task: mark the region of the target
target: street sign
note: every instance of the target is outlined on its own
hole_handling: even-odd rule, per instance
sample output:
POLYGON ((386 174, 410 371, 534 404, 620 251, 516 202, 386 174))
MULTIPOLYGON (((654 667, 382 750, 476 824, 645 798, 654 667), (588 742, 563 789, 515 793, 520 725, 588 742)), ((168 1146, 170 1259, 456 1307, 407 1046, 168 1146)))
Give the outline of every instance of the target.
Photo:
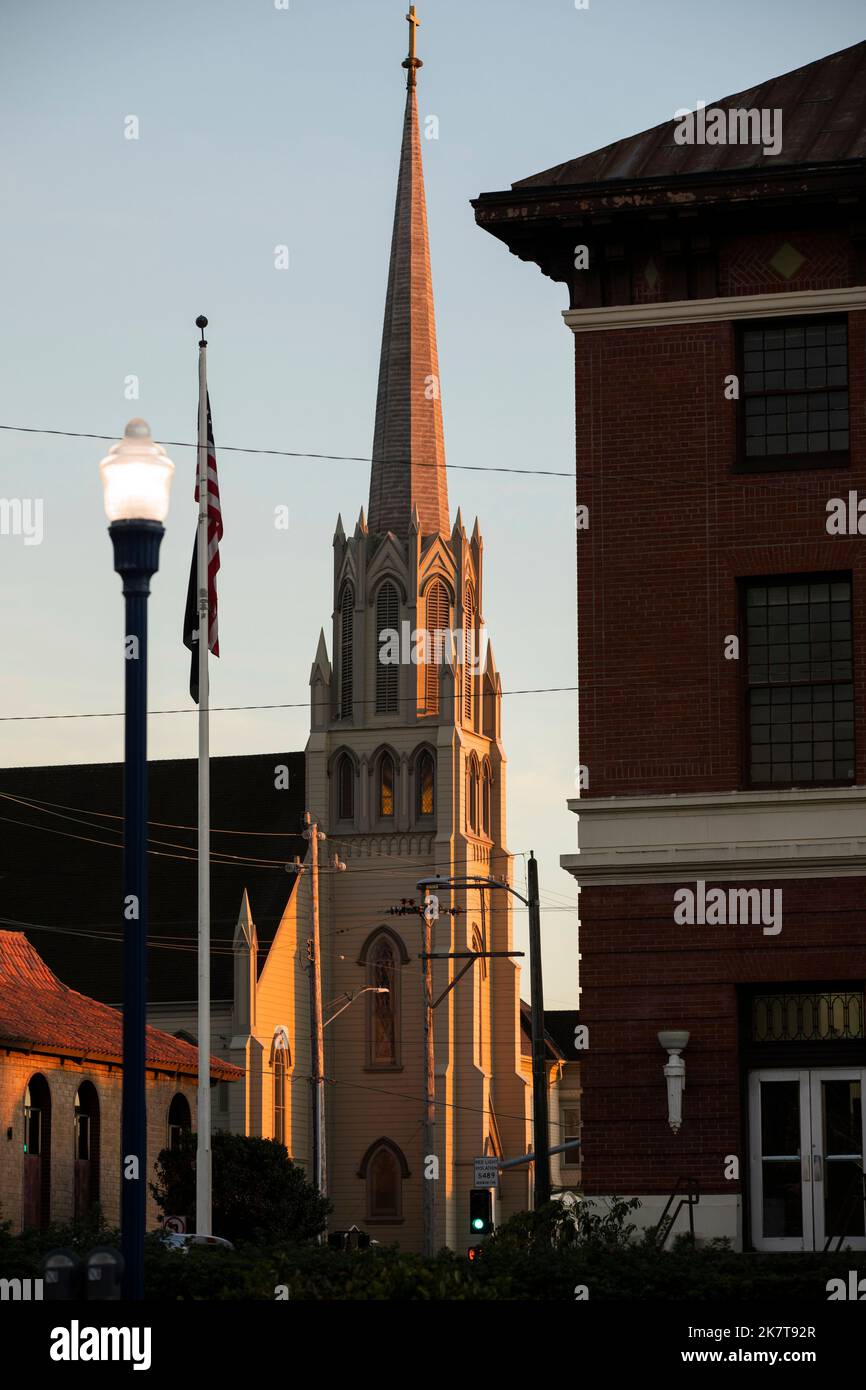
POLYGON ((474 1188, 493 1188, 498 1190, 499 1182, 499 1160, 495 1157, 474 1158, 474 1188))
POLYGON ((168 1216, 164 1218, 164 1230, 171 1233, 182 1234, 186 1234, 186 1218, 183 1216, 168 1216))

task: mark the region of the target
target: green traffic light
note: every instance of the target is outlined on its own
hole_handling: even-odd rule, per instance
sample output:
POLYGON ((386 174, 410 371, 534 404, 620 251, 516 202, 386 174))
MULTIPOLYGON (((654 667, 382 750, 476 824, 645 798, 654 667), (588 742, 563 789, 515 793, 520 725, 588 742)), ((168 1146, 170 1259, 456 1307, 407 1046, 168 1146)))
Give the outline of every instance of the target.
POLYGON ((485 1224, 483 1218, 475 1217, 472 1223, 472 1229, 479 1231, 483 1230, 485 1224))

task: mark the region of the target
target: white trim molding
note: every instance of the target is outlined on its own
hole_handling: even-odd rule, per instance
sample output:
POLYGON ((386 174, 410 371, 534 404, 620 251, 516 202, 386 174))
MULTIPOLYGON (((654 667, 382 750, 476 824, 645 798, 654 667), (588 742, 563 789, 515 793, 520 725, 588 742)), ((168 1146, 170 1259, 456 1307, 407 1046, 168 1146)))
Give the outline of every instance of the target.
POLYGON ((746 319, 848 311, 866 308, 866 285, 803 291, 781 291, 772 293, 718 297, 703 299, 603 306, 562 311, 565 324, 575 333, 746 319))
POLYGON ((681 882, 684 876, 724 881, 866 876, 866 786, 835 788, 797 788, 777 790, 572 799, 567 805, 579 818, 579 852, 561 856, 561 866, 583 886, 681 882))

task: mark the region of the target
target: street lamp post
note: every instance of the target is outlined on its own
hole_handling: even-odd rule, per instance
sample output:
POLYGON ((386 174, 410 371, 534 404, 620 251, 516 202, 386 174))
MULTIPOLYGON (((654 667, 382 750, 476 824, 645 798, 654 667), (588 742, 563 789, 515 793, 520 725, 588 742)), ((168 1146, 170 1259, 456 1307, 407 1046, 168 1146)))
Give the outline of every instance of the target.
POLYGON ((122 578, 125 603, 124 656, 125 665, 123 915, 123 1042, 121 1196, 121 1243, 124 1262, 124 1298, 143 1299, 147 1180, 147 1131, 145 1069, 148 889, 146 854, 147 812, 147 604, 151 577, 157 570, 174 466, 162 448, 153 441, 146 422, 136 418, 128 423, 122 440, 113 446, 100 465, 106 515, 114 551, 114 568, 122 578))
POLYGON ((506 891, 527 906, 529 914, 533 1103, 533 1118, 535 1161, 535 1178, 534 1193, 536 1210, 551 1200, 551 1186, 547 1078, 544 1045, 544 1015, 541 952, 540 909, 537 863, 531 851, 528 863, 528 898, 504 881, 481 875, 435 876, 421 880, 416 885, 419 890, 440 887, 485 887, 506 891))

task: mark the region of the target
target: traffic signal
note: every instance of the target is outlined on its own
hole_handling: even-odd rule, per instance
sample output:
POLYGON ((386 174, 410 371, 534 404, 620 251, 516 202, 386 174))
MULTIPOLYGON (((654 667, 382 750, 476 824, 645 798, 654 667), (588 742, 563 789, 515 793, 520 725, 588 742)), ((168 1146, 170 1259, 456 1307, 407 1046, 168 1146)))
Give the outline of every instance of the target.
POLYGON ((468 1247, 467 1255, 469 1262, 478 1262, 482 1257, 483 1245, 476 1245, 468 1247))
POLYGON ((483 1236, 488 1235, 494 1230, 493 1215, 493 1194, 491 1189, 471 1189, 469 1196, 469 1224, 470 1232, 476 1236, 483 1236))

